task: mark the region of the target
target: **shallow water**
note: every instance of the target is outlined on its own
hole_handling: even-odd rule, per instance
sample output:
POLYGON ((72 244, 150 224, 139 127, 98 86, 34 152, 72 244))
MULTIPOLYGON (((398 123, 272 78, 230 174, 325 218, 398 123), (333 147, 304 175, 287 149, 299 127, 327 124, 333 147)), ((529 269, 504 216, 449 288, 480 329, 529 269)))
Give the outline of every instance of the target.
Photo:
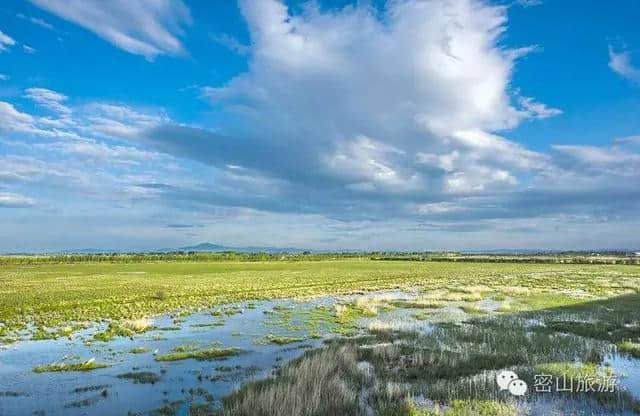
MULTIPOLYGON (((309 338, 309 329, 301 325, 305 314, 321 305, 331 307, 334 303, 352 301, 356 296, 320 298, 303 302, 287 300, 244 303, 222 306, 223 310, 238 308, 239 312, 230 316, 212 316, 211 310, 179 318, 176 324, 171 316, 154 318, 154 327, 161 328, 180 326, 179 330, 154 329, 134 338, 117 338, 111 341, 86 343, 96 333, 105 329, 103 325, 75 333, 71 340, 22 341, 0 348, 0 416, 41 415, 94 415, 131 414, 147 415, 168 404, 173 404, 177 415, 188 415, 190 404, 207 403, 219 405, 221 399, 249 380, 269 377, 274 369, 301 355, 306 349, 321 346, 324 339, 333 336, 328 323, 320 322, 319 338, 309 338), (205 361, 189 360, 166 362, 156 362, 154 352, 165 354, 180 345, 192 345, 198 348, 233 347, 241 349, 243 353, 221 360, 205 361), (96 362, 110 364, 108 368, 84 372, 35 373, 32 369, 39 365, 68 361, 81 362, 95 357, 96 362), (129 372, 152 372, 160 377, 155 384, 139 384, 117 376, 129 372), (306 338, 302 341, 284 345, 265 344, 265 337, 269 334, 306 338), (129 351, 136 347, 149 348, 148 352, 136 355, 129 351), (198 325, 224 321, 224 326, 197 327, 198 325), (294 311, 283 325, 282 319, 288 310, 294 311)), ((462 321, 470 317, 458 307, 465 302, 447 302, 443 308, 429 310, 396 308, 382 311, 373 318, 361 318, 358 322, 361 328, 389 327, 429 333, 437 321, 462 321), (413 319, 415 313, 428 313, 429 320, 413 319)), ((523 414, 539 415, 588 414, 612 414, 587 401, 547 399, 538 396, 522 403, 523 414)), ((640 361, 611 353, 604 362, 620 376, 620 386, 640 399, 640 361)), ((415 299, 415 293, 395 291, 367 294, 366 297, 382 296, 387 299, 415 299)), ((474 304, 492 312, 500 306, 500 302, 484 300, 474 304)), ((532 319, 537 326, 543 322, 532 319)))
POLYGON ((618 354, 611 354, 605 361, 605 365, 609 366, 619 378, 619 385, 631 393, 635 398, 640 400, 640 360, 631 358, 618 354))
MULTIPOLYGON (((255 309, 246 308, 247 304, 239 304, 243 311, 232 316, 215 317, 208 313, 200 313, 186 317, 179 330, 152 330, 133 339, 117 338, 109 342, 95 342, 86 346, 83 341, 91 338, 96 329, 83 331, 69 340, 22 341, 0 349, 0 415, 98 415, 136 413, 145 414, 170 402, 183 401, 176 414, 187 414, 189 403, 200 403, 206 401, 195 389, 203 389, 218 400, 228 394, 243 381, 268 376, 274 368, 302 354, 305 347, 321 345, 321 339, 309 339, 283 346, 260 343, 266 334, 275 333, 290 336, 303 335, 295 331, 287 331, 265 324, 268 317, 264 312, 278 305, 288 305, 290 301, 255 303, 255 309), (188 360, 169 362, 156 362, 153 353, 156 349, 159 354, 169 353, 176 345, 193 345, 199 348, 224 347, 239 347, 243 353, 223 360, 205 361, 188 360), (110 364, 108 368, 84 372, 35 373, 31 370, 39 365, 68 361, 74 362, 85 361, 94 357, 96 362, 110 364), (146 371, 156 373, 160 378, 156 384, 136 384, 132 381, 116 377, 131 371, 146 371), (224 326, 210 327, 193 326, 222 319, 226 322, 224 326), (141 354, 129 353, 133 347, 146 347, 151 351, 141 354), (78 394, 74 389, 95 388, 78 394), (194 388, 195 395, 188 392, 194 388)), ((167 316, 153 320, 157 328, 175 326, 171 318, 167 316)), ((323 300, 298 304, 297 308, 312 308, 323 300)))

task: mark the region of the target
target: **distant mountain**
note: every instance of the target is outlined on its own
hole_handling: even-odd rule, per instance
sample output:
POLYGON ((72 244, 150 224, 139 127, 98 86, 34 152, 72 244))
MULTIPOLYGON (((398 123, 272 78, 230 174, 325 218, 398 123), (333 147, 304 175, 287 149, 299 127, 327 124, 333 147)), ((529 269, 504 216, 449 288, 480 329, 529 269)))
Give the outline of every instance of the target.
MULTIPOLYGON (((225 246, 206 242, 191 246, 181 247, 176 251, 213 252, 222 252, 227 251, 249 253, 284 253, 301 252, 305 251, 304 249, 288 247, 252 246, 241 247, 225 246)), ((176 250, 168 250, 172 252, 176 250)))
POLYGON ((233 251, 228 247, 208 242, 204 242, 196 245, 191 246, 187 246, 178 248, 179 251, 233 251))
POLYGON ((300 253, 306 251, 305 249, 286 247, 252 246, 242 247, 226 246, 207 242, 195 245, 176 248, 164 248, 132 250, 101 249, 95 248, 86 248, 65 250, 61 250, 50 254, 100 254, 123 253, 157 253, 180 252, 227 252, 250 253, 300 253))

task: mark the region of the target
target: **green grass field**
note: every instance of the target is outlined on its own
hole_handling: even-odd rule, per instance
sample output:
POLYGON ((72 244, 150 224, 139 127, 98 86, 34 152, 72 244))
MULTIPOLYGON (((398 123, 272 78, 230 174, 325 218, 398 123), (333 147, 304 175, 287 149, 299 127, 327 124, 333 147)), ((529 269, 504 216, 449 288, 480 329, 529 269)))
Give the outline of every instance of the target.
POLYGON ((66 264, 6 264, 0 267, 0 323, 4 332, 31 324, 38 328, 58 328, 66 334, 74 325, 107 319, 116 321, 133 319, 169 312, 188 313, 197 309, 236 301, 351 293, 384 289, 416 287, 426 292, 440 293, 440 298, 450 300, 499 294, 517 297, 523 299, 514 308, 537 308, 568 304, 585 299, 613 296, 638 291, 640 287, 640 268, 633 266, 595 265, 476 263, 353 260, 353 259, 329 261, 283 261, 241 262, 225 261, 191 262, 136 261, 129 263, 99 263, 85 262, 66 264))
MULTIPOLYGON (((548 264, 379 260, 349 258, 336 260, 207 261, 190 259, 165 261, 138 259, 130 261, 4 263, 0 268, 0 342, 9 343, 19 339, 49 339, 72 335, 75 330, 107 320, 106 329, 93 335, 93 342, 107 342, 116 337, 134 337, 154 328, 150 316, 169 313, 179 325, 187 314, 201 310, 212 316, 210 321, 198 325, 211 328, 224 323, 225 317, 243 312, 232 302, 361 293, 400 288, 411 292, 411 299, 398 300, 388 292, 342 299, 331 307, 319 306, 306 310, 294 306, 276 306, 265 312, 265 323, 276 332, 256 341, 256 345, 286 345, 322 336, 321 326, 338 336, 283 367, 274 378, 248 383, 225 399, 221 411, 202 404, 194 407, 199 415, 270 415, 274 414, 329 415, 339 414, 403 416, 520 415, 520 403, 498 391, 494 382, 497 370, 511 367, 531 386, 537 373, 586 374, 602 385, 609 374, 606 360, 613 350, 631 359, 638 356, 640 339, 640 266, 628 265, 548 264), (406 329, 404 321, 382 321, 385 311, 404 310, 421 322, 428 322, 433 330, 426 332, 406 329), (304 330, 305 336, 282 335, 297 327, 304 330), (358 324, 361 317, 372 320, 363 327, 358 324), (459 312, 458 318, 449 316, 451 308, 459 312), (432 401, 426 408, 422 396, 432 401)), ((587 401, 592 415, 627 410, 640 415, 640 401, 628 392, 598 393, 588 397, 555 395, 548 398, 572 406, 587 401)), ((222 359, 237 353, 235 349, 184 345, 156 358, 157 362, 222 359)), ((47 364, 34 368, 34 372, 99 370, 105 363, 78 362, 47 364)), ((134 381, 155 380, 148 373, 124 373, 134 381)))

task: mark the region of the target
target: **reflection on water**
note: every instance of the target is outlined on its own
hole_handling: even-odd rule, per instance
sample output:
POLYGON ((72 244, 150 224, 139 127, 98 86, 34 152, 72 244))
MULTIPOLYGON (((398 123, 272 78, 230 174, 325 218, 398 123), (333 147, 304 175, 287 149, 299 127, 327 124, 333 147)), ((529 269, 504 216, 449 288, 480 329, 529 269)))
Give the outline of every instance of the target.
MULTIPOLYGON (((189 415, 189 406, 201 403, 220 405, 220 400, 246 381, 270 376, 274 369, 301 355, 306 349, 321 346, 324 338, 333 337, 330 323, 319 319, 314 324, 312 338, 310 328, 304 324, 321 305, 332 311, 333 303, 352 301, 353 297, 321 298, 306 302, 282 301, 241 303, 183 317, 164 316, 154 319, 154 329, 132 339, 117 338, 109 342, 90 342, 94 334, 105 329, 104 325, 79 332, 70 339, 39 341, 23 341, 0 348, 0 415, 72 415, 150 414, 155 410, 168 405, 179 415, 189 415), (221 360, 199 361, 193 359, 158 363, 155 356, 169 353, 179 347, 196 349, 236 347, 243 352, 221 360), (34 373, 33 367, 59 362, 81 362, 93 358, 98 362, 110 364, 108 368, 85 372, 34 373), (281 345, 268 341, 278 339, 281 345), (293 337, 302 339, 291 343, 293 337)), ((359 318, 358 323, 362 329, 399 329, 431 333, 434 321, 462 321, 470 317, 460 309, 460 302, 448 302, 437 309, 383 308, 373 317, 359 318)), ((529 401, 522 401, 519 406, 521 413, 532 415, 605 414, 605 410, 589 400, 546 398, 539 395, 529 401)), ((604 362, 620 377, 620 385, 640 399, 640 361, 611 353, 604 362)), ((415 299, 416 294, 408 292, 386 292, 368 296, 383 296, 389 304, 398 299, 408 300, 415 299)), ((500 301, 482 300, 475 305, 493 313, 500 305, 500 301)), ((541 326, 544 322, 532 318, 522 324, 526 326, 541 326)))
MULTIPOLYGON (((244 381, 269 375, 274 368, 301 354, 305 347, 321 345, 321 339, 310 339, 282 346, 260 342, 267 334, 284 332, 264 323, 269 315, 264 313, 276 306, 275 302, 260 302, 248 308, 246 303, 240 305, 241 311, 231 316, 215 317, 208 313, 196 314, 186 317, 179 330, 152 330, 133 339, 117 338, 107 343, 96 342, 84 345, 97 330, 88 330, 75 335, 71 340, 23 341, 3 348, 0 353, 0 415, 94 415, 125 414, 129 411, 145 413, 173 402, 184 401, 178 408, 178 413, 186 414, 189 402, 195 403, 220 399, 244 381), (169 362, 156 362, 153 353, 166 354, 179 345, 187 345, 195 348, 234 347, 241 349, 241 354, 223 360, 205 361, 188 360, 169 362), (83 361, 94 357, 97 362, 108 363, 111 367, 87 372, 33 373, 33 367, 65 360, 73 362, 83 361), (145 372, 159 376, 156 383, 135 383, 133 379, 118 378, 122 373, 145 372), (148 352, 134 354, 129 351, 138 347, 146 347, 148 352), (208 326, 222 320, 225 326, 208 326)), ((169 316, 155 319, 154 323, 157 328, 177 327, 169 316)), ((303 308, 313 308, 318 302, 299 304, 303 308)), ((287 335, 297 335, 296 331, 286 330, 287 335)))

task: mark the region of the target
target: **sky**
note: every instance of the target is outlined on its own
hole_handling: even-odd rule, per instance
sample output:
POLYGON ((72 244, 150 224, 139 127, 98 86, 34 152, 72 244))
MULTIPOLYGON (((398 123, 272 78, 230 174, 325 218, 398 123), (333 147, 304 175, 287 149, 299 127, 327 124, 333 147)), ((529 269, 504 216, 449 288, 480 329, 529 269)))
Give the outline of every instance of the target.
POLYGON ((439 250, 640 248, 640 2, 633 0, 615 2, 547 0, 234 0, 210 2, 179 0, 7 0, 0 5, 0 252, 49 251, 85 248, 136 250, 185 246, 207 241, 231 246, 262 245, 324 250, 439 250))

